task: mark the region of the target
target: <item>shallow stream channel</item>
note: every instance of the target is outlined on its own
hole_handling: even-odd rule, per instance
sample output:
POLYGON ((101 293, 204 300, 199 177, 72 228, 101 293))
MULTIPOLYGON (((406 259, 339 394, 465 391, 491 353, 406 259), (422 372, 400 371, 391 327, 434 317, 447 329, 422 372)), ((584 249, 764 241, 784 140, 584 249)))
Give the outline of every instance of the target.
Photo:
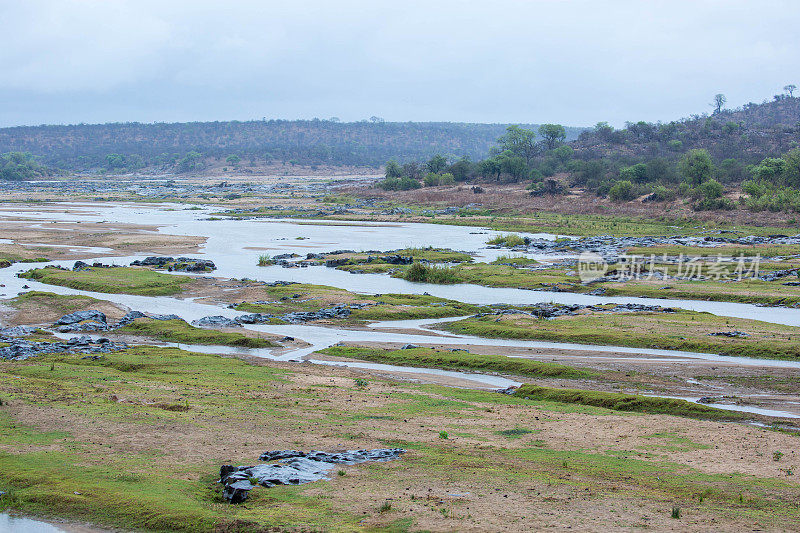
MULTIPOLYGON (((214 209, 165 204, 149 205, 101 203, 68 203, 26 208, 15 206, 0 209, 0 219, 30 221, 29 226, 64 227, 64 246, 69 246, 69 234, 74 223, 143 224, 156 226, 158 233, 206 238, 199 251, 185 255, 212 260, 218 268, 210 276, 273 282, 279 280, 334 286, 361 294, 392 293, 427 294, 473 304, 529 305, 546 302, 589 305, 634 303, 708 312, 720 316, 752 319, 800 327, 800 309, 760 307, 755 305, 704 301, 592 296, 579 294, 464 285, 440 285, 410 282, 378 274, 354 274, 322 266, 291 268, 257 266, 259 255, 324 253, 336 250, 393 250, 409 247, 441 247, 472 253, 476 261, 489 262, 508 252, 488 247, 485 242, 500 233, 475 227, 412 223, 329 222, 312 220, 220 219, 210 216, 214 209)), ((274 325, 243 325, 247 329, 294 338, 305 344, 294 350, 253 349, 172 344, 183 349, 207 353, 256 356, 287 361, 346 366, 397 378, 471 388, 500 389, 520 384, 514 380, 496 375, 328 359, 313 355, 316 351, 343 342, 485 349, 499 347, 531 350, 514 356, 569 364, 572 359, 585 364, 621 362, 668 369, 683 365, 696 365, 710 369, 729 368, 800 369, 800 362, 736 357, 669 350, 484 338, 453 334, 430 329, 436 324, 459 318, 377 322, 360 329, 347 329, 310 324, 274 325)), ((208 316, 219 315, 231 318, 246 314, 229 308, 202 303, 189 299, 96 293, 20 279, 17 274, 33 267, 29 264, 16 264, 0 270, 0 298, 12 298, 30 289, 61 294, 80 294, 112 302, 127 309, 159 314, 175 314, 189 322, 208 316)), ((87 255, 80 260, 126 265, 144 256, 115 257, 103 254, 108 249, 76 246, 74 252, 87 255)), ((800 406, 786 404, 786 410, 733 405, 717 407, 786 418, 800 418, 800 406)), ((709 391, 700 384, 686 380, 689 393, 681 397, 695 402, 709 391)), ((528 254, 539 261, 560 261, 565 255, 528 254)), ((75 260, 35 264, 36 268, 50 263, 70 268, 75 260)), ((535 238, 556 239, 554 234, 519 234, 535 238)))

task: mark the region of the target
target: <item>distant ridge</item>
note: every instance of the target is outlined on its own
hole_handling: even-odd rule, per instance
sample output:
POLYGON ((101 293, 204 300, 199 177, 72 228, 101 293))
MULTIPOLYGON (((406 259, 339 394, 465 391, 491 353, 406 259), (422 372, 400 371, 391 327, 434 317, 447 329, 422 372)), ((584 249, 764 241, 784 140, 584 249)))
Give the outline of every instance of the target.
MULTIPOLYGON (((236 154, 245 165, 249 160, 261 163, 290 162, 305 165, 345 165, 378 167, 392 157, 402 161, 427 159, 436 153, 478 159, 486 156, 498 137, 505 132, 507 124, 454 123, 450 122, 384 122, 377 118, 371 121, 345 123, 331 120, 276 120, 174 123, 130 123, 25 126, 0 128, 0 153, 15 151, 30 152, 48 166, 71 170, 86 170, 108 167, 110 154, 119 154, 127 168, 169 166, 192 152, 197 152, 205 157, 224 158, 236 154)), ((567 139, 575 139, 584 128, 567 127, 567 139)), ((539 128, 533 124, 521 124, 527 128, 539 128)))

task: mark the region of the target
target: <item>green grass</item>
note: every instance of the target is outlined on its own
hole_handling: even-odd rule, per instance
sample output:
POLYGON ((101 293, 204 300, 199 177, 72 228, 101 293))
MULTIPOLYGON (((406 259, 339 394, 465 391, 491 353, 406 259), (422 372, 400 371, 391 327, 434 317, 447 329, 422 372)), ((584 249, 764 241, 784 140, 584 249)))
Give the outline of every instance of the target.
POLYGON ((448 267, 430 266, 419 263, 414 263, 404 271, 403 277, 406 281, 442 284, 452 284, 462 282, 455 269, 448 267))
POLYGON ((125 267, 116 268, 91 268, 77 272, 52 268, 33 269, 20 275, 22 277, 53 285, 65 286, 75 289, 96 292, 118 294, 129 294, 151 296, 173 295, 182 292, 184 285, 191 282, 191 278, 187 277, 162 273, 143 268, 125 267))
POLYGON ((520 256, 501 255, 491 262, 491 264, 504 265, 509 265, 524 266, 536 264, 539 262, 535 260, 524 256, 518 255, 520 256))
MULTIPOLYGON (((363 390, 352 386, 352 379, 337 385, 312 369, 296 373, 268 365, 258 366, 236 359, 163 348, 142 347, 106 355, 102 360, 83 360, 81 355, 50 355, 24 361, 0 361, 0 390, 13 407, 25 404, 37 417, 22 417, 17 410, 0 412, 0 489, 9 493, 0 500, 0 509, 87 521, 105 526, 148 531, 219 532, 274 530, 319 531, 415 531, 414 516, 390 516, 409 509, 408 479, 424 478, 433 486, 451 487, 468 486, 478 478, 487 486, 507 491, 580 491, 589 488, 596 501, 624 497, 641 503, 645 509, 663 508, 668 517, 671 505, 680 504, 688 514, 697 509, 723 529, 732 524, 765 529, 796 529, 800 521, 796 505, 800 490, 792 480, 727 473, 707 474, 680 463, 654 459, 619 457, 612 441, 609 450, 558 450, 549 438, 545 448, 527 440, 476 445, 469 435, 489 437, 498 430, 509 439, 527 434, 524 427, 497 424, 496 410, 554 417, 567 413, 613 424, 617 417, 635 415, 590 405, 533 400, 488 392, 404 383, 388 384, 377 377, 363 390), (358 465, 329 481, 292 487, 256 488, 245 505, 228 505, 220 498, 215 476, 221 463, 246 464, 267 448, 316 446, 318 442, 347 443, 348 447, 401 446, 410 451, 397 462, 358 465), (368 508, 358 509, 353 489, 375 495, 368 508), (329 402, 336 397, 348 399, 346 411, 329 402), (393 501, 392 512, 378 513, 380 502, 393 501), (392 423, 413 417, 409 427, 397 429, 392 423), (180 411, 167 408, 177 404, 189 407, 180 411), (435 416, 446 422, 429 425, 435 416), (449 439, 437 438, 446 429, 449 439), (375 527, 362 525, 366 517, 375 527)), ((457 530, 477 524, 440 518, 431 529, 457 530)), ((427 520, 442 516, 435 507, 427 520)), ((410 494, 425 495, 425 487, 410 494)))
POLYGON ((514 395, 522 398, 540 401, 550 401, 579 404, 619 411, 626 411, 653 414, 664 414, 694 418, 718 420, 740 420, 752 418, 752 415, 719 409, 678 399, 661 398, 629 394, 592 391, 577 389, 563 389, 547 387, 542 387, 530 384, 524 384, 515 391, 514 395))
POLYGON ((520 236, 515 234, 506 234, 502 235, 499 235, 487 241, 487 245, 494 245, 511 248, 512 247, 524 245, 525 243, 524 239, 520 236))
POLYGON ((494 338, 511 338, 587 344, 669 349, 759 358, 800 360, 800 346, 797 342, 798 328, 753 320, 717 316, 707 313, 681 310, 673 313, 641 312, 609 313, 596 312, 545 320, 523 315, 490 316, 478 318, 469 318, 439 325, 439 329, 459 333, 494 338), (708 335, 712 332, 743 331, 751 336, 744 338, 732 338, 708 335))
POLYGON ((118 330, 121 333, 141 335, 160 340, 190 344, 234 346, 252 348, 273 347, 277 345, 269 340, 251 337, 235 332, 223 332, 215 330, 195 327, 182 320, 157 320, 145 318, 139 318, 130 324, 118 330))
POLYGON ((430 348, 419 348, 400 350, 386 350, 362 347, 334 346, 320 351, 320 353, 335 356, 403 366, 412 366, 430 368, 492 372, 500 372, 531 377, 562 378, 582 378, 591 377, 594 373, 589 371, 555 363, 544 362, 498 355, 484 355, 461 352, 438 351, 430 348))

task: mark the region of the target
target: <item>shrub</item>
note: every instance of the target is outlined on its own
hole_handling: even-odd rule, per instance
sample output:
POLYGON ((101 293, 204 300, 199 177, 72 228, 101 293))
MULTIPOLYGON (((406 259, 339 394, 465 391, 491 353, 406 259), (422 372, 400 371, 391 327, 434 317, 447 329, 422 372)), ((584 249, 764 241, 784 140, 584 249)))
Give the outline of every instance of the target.
POLYGON ((519 246, 527 244, 524 238, 518 235, 514 234, 506 234, 504 235, 499 235, 488 241, 487 240, 487 244, 492 245, 497 245, 505 247, 512 247, 519 246))
POLYGON ((459 283, 461 280, 456 274, 454 270, 447 267, 427 266, 415 261, 409 268, 403 277, 406 281, 445 284, 459 283))
POLYGON ((609 198, 613 201, 629 201, 635 198, 633 183, 627 180, 617 181, 608 191, 609 198))
POLYGON ((440 177, 437 173, 429 172, 423 179, 424 186, 429 187, 435 186, 439 185, 440 181, 440 177))
POLYGON ((400 191, 416 189, 420 188, 421 184, 418 180, 406 177, 397 178, 392 176, 391 178, 387 178, 377 183, 377 186, 385 190, 400 191))
POLYGON ((456 180, 453 174, 448 172, 443 174, 439 177, 439 185, 450 185, 454 184, 456 180))

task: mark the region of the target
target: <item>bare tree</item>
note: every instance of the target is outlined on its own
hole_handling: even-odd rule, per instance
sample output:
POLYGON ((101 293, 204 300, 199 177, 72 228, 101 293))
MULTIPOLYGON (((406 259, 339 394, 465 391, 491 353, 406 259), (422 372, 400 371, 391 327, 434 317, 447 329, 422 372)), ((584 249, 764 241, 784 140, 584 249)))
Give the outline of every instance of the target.
POLYGON ((783 89, 788 93, 790 97, 793 97, 793 91, 797 89, 797 86, 793 84, 789 84, 783 87, 783 89))
POLYGON ((719 93, 714 96, 714 101, 711 105, 715 108, 715 113, 721 112, 722 108, 725 104, 727 100, 724 94, 719 93))

